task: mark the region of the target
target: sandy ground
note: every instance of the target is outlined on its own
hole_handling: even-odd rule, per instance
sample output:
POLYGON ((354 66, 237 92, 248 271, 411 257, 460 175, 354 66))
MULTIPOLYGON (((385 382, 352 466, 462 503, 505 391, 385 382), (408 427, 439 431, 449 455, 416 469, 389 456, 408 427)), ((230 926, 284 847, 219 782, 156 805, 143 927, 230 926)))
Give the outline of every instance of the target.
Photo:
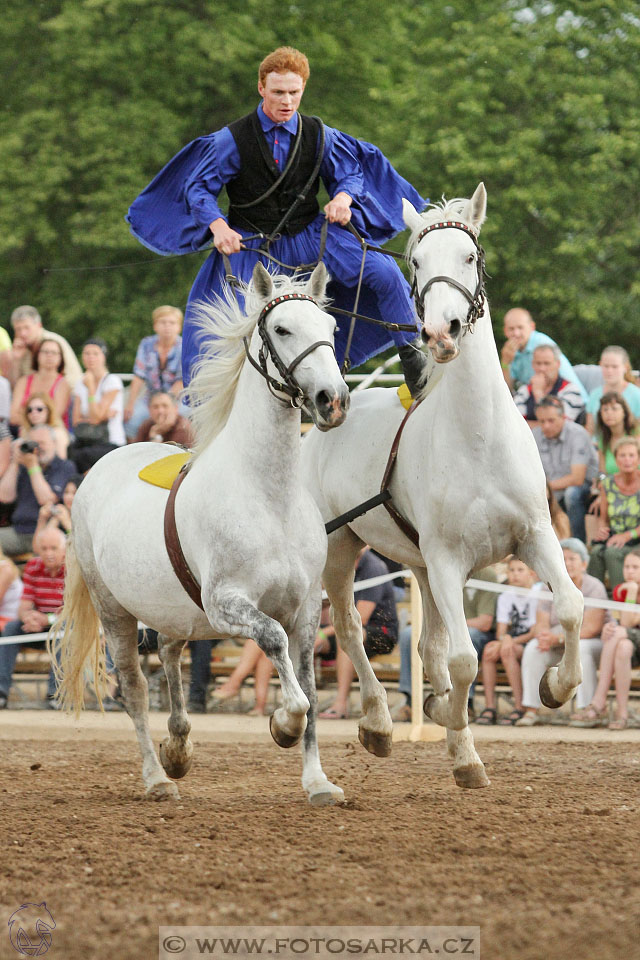
MULTIPOLYGON (((482 957, 521 960, 639 957, 640 730, 617 734, 552 727, 517 730, 476 729, 479 750, 492 782, 488 790, 464 791, 455 786, 443 742, 396 742, 392 757, 380 760, 367 754, 355 739, 355 721, 320 725, 324 771, 345 789, 345 804, 330 808, 312 809, 301 790, 299 751, 280 751, 270 740, 264 718, 194 717, 196 762, 180 785, 181 801, 158 804, 143 800, 138 751, 127 716, 86 714, 79 725, 60 715, 35 711, 8 711, 0 718, 0 840, 2 844, 0 957, 17 956, 9 941, 5 919, 22 903, 45 901, 56 922, 50 958, 136 960, 157 957, 159 924, 269 924, 480 925, 482 957)), ((166 715, 152 714, 155 740, 165 734, 166 715)))

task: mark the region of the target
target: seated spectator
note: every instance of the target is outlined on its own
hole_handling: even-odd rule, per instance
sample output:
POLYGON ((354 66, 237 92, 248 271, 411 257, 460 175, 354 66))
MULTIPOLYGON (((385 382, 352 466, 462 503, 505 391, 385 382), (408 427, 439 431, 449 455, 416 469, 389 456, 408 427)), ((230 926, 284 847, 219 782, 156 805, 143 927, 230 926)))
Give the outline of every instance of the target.
MULTIPOLYGON (((496 639, 485 644, 482 656, 482 676, 485 699, 485 708, 475 722, 481 725, 491 725, 496 723, 497 716, 495 692, 498 662, 502 661, 514 696, 514 710, 499 720, 502 725, 514 725, 524 714, 522 703, 522 683, 520 665, 525 644, 533 638, 536 619, 537 601, 530 597, 504 593, 498 596, 496 608, 496 639)), ((508 560, 507 581, 509 585, 531 589, 537 578, 534 572, 516 557, 512 556, 508 560)))
POLYGON ((550 486, 548 480, 546 483, 546 492, 552 526, 555 533, 559 540, 568 539, 571 534, 569 519, 567 514, 559 505, 550 486))
POLYGON ((528 384, 522 385, 517 391, 514 397, 516 405, 531 427, 537 425, 535 409, 538 403, 546 396, 557 396, 563 403, 565 416, 568 420, 577 421, 584 411, 584 403, 579 387, 559 374, 562 354, 555 344, 537 346, 533 352, 532 363, 534 373, 528 384))
POLYGON ((11 389, 11 385, 6 377, 0 375, 0 421, 8 421, 10 416, 12 391, 11 389))
POLYGON ((69 477, 65 484, 60 503, 54 504, 47 502, 40 508, 36 530, 33 537, 34 549, 37 538, 48 526, 60 529, 66 536, 70 533, 72 528, 71 511, 72 503, 78 488, 84 477, 80 474, 76 474, 69 477))
POLYGON ((21 410, 20 415, 18 436, 23 438, 33 426, 48 425, 54 430, 56 453, 61 459, 66 459, 70 438, 69 434, 62 421, 50 397, 43 393, 32 393, 27 403, 21 410))
MULTIPOLYGON (((539 600, 534 636, 524 648, 521 666, 522 674, 524 715, 516 722, 516 726, 532 726, 541 722, 538 712, 541 705, 539 694, 539 684, 548 666, 557 665, 562 657, 565 637, 553 602, 539 600)), ((588 606, 585 611, 580 632, 579 648, 583 679, 577 690, 576 699, 579 708, 591 703, 597 682, 597 667, 602 647, 601 636, 604 624, 612 619, 606 610, 588 606)), ((588 553, 584 544, 576 538, 570 538, 561 542, 566 568, 572 581, 585 597, 603 600, 607 599, 605 587, 600 581, 586 573, 588 553)))
POLYGON ((154 441, 167 443, 171 441, 189 448, 193 443, 193 434, 189 420, 179 414, 179 401, 175 394, 169 392, 157 391, 151 395, 149 402, 149 418, 143 422, 138 431, 136 442, 154 441))
POLYGON ((640 418, 640 389, 635 385, 629 355, 623 347, 617 346, 608 346, 601 354, 600 365, 603 375, 603 386, 593 390, 589 395, 586 407, 587 414, 586 421, 586 428, 592 435, 595 431, 596 419, 601 400, 604 394, 615 392, 623 396, 634 418, 640 418))
MULTIPOLYGON (((504 332, 507 339, 501 350, 501 360, 504 377, 512 392, 521 386, 529 383, 534 373, 532 359, 535 348, 543 344, 557 346, 549 336, 536 330, 536 325, 529 311, 521 308, 511 308, 504 316, 504 332)), ((566 356, 561 354, 560 376, 579 387, 583 401, 587 401, 587 393, 566 356)))
POLYGON ((640 543, 640 463, 639 440, 633 437, 623 437, 615 443, 615 458, 618 472, 601 480, 602 493, 601 497, 600 514, 602 525, 598 531, 597 538, 592 544, 589 566, 589 574, 603 581, 606 573, 612 591, 622 580, 624 558, 629 551, 640 543))
POLYGON ((0 370, 14 388, 20 377, 27 376, 34 368, 35 355, 40 344, 44 339, 56 341, 61 346, 64 358, 65 376, 71 389, 81 377, 80 365, 69 343, 59 334, 43 329, 40 315, 34 307, 26 305, 15 308, 11 316, 11 322, 14 332, 14 339, 11 349, 0 354, 0 370))
MULTIPOLYGON (((247 639, 244 643, 240 660, 225 683, 215 689, 212 699, 212 704, 215 708, 238 696, 243 683, 249 676, 254 675, 255 679, 254 693, 255 699, 254 705, 247 715, 265 715, 267 711, 267 704, 270 680, 274 669, 271 661, 253 639, 247 639)), ((206 694, 210 673, 209 665, 211 648, 215 641, 203 640, 192 643, 192 671, 188 711, 200 713, 206 712, 206 694), (208 651, 205 665, 198 645, 208 645, 208 651)))
MULTIPOLYGON (((598 683, 590 705, 572 714, 570 720, 571 725, 582 727, 593 727, 606 725, 613 730, 624 730, 628 723, 628 707, 632 668, 640 666, 640 614, 621 612, 619 624, 614 619, 605 624, 602 634, 602 647, 598 683), (615 676, 616 718, 610 722, 607 701, 608 691, 615 676)), ((638 603, 638 589, 640 585, 640 548, 634 548, 625 556, 623 571, 624 581, 614 592, 613 598, 619 602, 638 603)))
MULTIPOLYGON (((54 528, 49 528, 42 533, 38 542, 38 556, 28 561, 23 574, 23 591, 17 618, 6 625, 2 632, 2 637, 47 632, 54 621, 63 603, 66 539, 62 532, 54 528)), ((16 659, 19 649, 26 645, 34 647, 36 643, 0 645, 0 709, 6 708, 16 659)), ((47 693, 48 707, 57 708, 54 700, 56 692, 55 676, 52 668, 49 674, 47 693)), ((36 645, 44 645, 46 641, 41 640, 36 645)))
POLYGON ((636 436, 640 431, 637 423, 626 401, 622 395, 614 391, 609 391, 602 396, 596 419, 597 424, 596 433, 599 461, 599 472, 612 475, 618 471, 613 450, 615 442, 625 436, 636 436))
POLYGON ((144 338, 138 346, 128 400, 124 412, 127 438, 134 439, 142 422, 149 416, 148 399, 149 394, 159 391, 170 392, 177 397, 182 389, 182 338, 180 334, 182 328, 183 314, 178 308, 168 305, 163 305, 155 309, 152 314, 154 334, 144 338))
POLYGON ((82 362, 86 372, 73 389, 73 427, 75 438, 69 449, 69 459, 74 461, 78 472, 85 473, 105 454, 126 443, 123 422, 123 399, 124 389, 122 381, 117 375, 109 373, 106 363, 108 350, 105 340, 95 337, 86 341, 82 349, 82 362))
POLYGON ((11 526, 0 528, 0 547, 5 554, 13 557, 31 551, 33 535, 37 525, 40 508, 44 503, 58 503, 67 480, 76 472, 72 463, 57 456, 55 452, 55 436, 51 427, 42 426, 31 429, 28 436, 13 442, 11 462, 0 480, 0 503, 10 504, 15 502, 11 526))
POLYGON ((0 549, 0 631, 10 622, 17 619, 19 611, 19 604, 23 590, 23 584, 18 569, 10 558, 5 557, 0 549))
POLYGON ((563 404, 558 397, 548 396, 541 400, 536 409, 538 424, 532 432, 538 448, 547 480, 559 503, 565 510, 569 518, 572 536, 586 541, 585 515, 590 496, 592 482, 597 475, 597 456, 590 437, 584 427, 565 419, 563 404))
POLYGON ((68 423, 68 414, 70 398, 70 387, 64 375, 65 365, 61 345, 56 341, 44 338, 38 346, 33 359, 34 371, 19 379, 14 387, 10 418, 11 423, 18 427, 22 421, 22 414, 32 395, 37 394, 50 397, 59 419, 68 423))
MULTIPOLYGON (((362 621, 363 639, 367 657, 390 652, 397 641, 398 627, 394 589, 390 581, 355 592, 355 604, 362 621)), ((338 687, 336 697, 331 707, 318 715, 321 719, 345 719, 348 715, 348 698, 355 671, 350 659, 342 649, 338 646, 336 663, 337 681, 338 687)), ((388 573, 388 567, 366 547, 357 555, 355 581, 368 580, 388 573)))

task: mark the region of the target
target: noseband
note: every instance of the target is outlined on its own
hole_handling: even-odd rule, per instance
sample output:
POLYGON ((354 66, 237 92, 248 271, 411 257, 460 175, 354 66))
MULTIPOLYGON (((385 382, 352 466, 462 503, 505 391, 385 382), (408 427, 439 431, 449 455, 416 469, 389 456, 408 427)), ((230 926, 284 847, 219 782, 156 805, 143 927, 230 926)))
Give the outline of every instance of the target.
POLYGON ((262 342, 257 361, 250 355, 248 339, 244 337, 244 345, 248 360, 266 381, 270 391, 276 399, 295 408, 300 408, 306 399, 303 391, 293 376, 293 371, 304 358, 320 346, 328 346, 335 353, 334 345, 328 341, 316 341, 304 350, 286 367, 276 351, 264 323, 268 315, 276 306, 289 301, 309 301, 318 307, 317 300, 305 294, 291 293, 281 295, 271 300, 263 308, 256 323, 262 342), (267 370, 267 359, 271 359, 282 379, 282 383, 270 375, 267 370), (277 395, 276 390, 286 395, 289 400, 277 395))
POLYGON ((446 276, 436 276, 430 279, 419 292, 417 286, 417 272, 414 268, 411 290, 415 303, 416 311, 420 320, 424 323, 425 311, 424 302, 427 292, 435 283, 444 282, 461 292, 469 304, 467 316, 463 324, 463 335, 468 331, 472 333, 476 322, 482 313, 485 305, 485 291, 484 280, 487 275, 485 267, 485 253, 472 229, 464 223, 456 221, 437 222, 426 227, 419 233, 414 244, 414 249, 427 234, 437 229, 450 228, 461 230, 471 237, 478 253, 477 266, 478 278, 476 288, 473 294, 462 284, 454 278, 446 276))

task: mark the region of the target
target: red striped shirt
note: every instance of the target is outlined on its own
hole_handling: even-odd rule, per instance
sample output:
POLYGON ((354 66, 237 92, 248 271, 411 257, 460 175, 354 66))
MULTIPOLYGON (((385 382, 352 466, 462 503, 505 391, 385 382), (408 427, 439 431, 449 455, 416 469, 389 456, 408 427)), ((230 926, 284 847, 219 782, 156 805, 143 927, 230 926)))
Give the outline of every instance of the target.
POLYGON ((63 564, 53 575, 49 573, 39 557, 33 557, 26 565, 23 572, 23 579, 24 587, 22 600, 32 601, 36 610, 43 613, 54 613, 58 611, 63 603, 65 569, 63 564))

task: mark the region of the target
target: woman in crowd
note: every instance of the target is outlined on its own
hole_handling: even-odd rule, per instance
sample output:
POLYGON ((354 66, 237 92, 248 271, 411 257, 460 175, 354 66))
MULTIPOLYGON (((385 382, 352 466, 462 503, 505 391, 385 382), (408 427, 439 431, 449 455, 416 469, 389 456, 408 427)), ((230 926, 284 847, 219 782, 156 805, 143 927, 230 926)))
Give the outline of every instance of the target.
POLYGON ((155 309, 152 314, 154 334, 143 339, 138 346, 128 400, 124 413, 127 437, 134 440, 142 422, 149 417, 148 396, 158 391, 169 392, 177 396, 182 389, 182 340, 181 333, 183 317, 182 311, 170 305, 163 305, 155 309))
POLYGON ((51 398, 46 393, 32 393, 25 406, 21 409, 19 427, 19 436, 21 437, 33 427, 47 425, 53 429, 55 436, 55 443, 56 455, 62 459, 66 459, 70 439, 69 434, 65 427, 51 398))
POLYGON ((22 595, 23 585, 17 568, 11 559, 5 556, 0 548, 0 631, 11 621, 17 619, 19 603, 22 595))
POLYGON ((603 377, 603 386, 597 388, 590 393, 587 404, 586 428, 592 435, 595 430, 597 413, 604 394, 614 392, 623 395, 634 417, 640 418, 640 389, 635 385, 629 355, 623 347, 617 346, 608 346, 601 354, 600 365, 603 377))
POLYGON ((123 400, 124 386, 119 376, 109 373, 107 366, 107 344, 97 336, 86 341, 82 349, 81 359, 85 372, 82 378, 76 385, 73 392, 73 426, 75 438, 69 449, 69 459, 74 461, 80 473, 84 473, 105 454, 126 442, 123 423, 123 400))
POLYGON ((591 575, 603 581, 606 572, 611 590, 622 581, 624 556, 640 542, 640 454, 638 438, 622 437, 615 443, 614 450, 617 472, 604 478, 601 482, 602 488, 600 514, 602 525, 592 546, 588 570, 591 575))
POLYGON ((21 424, 21 411, 27 404, 33 394, 44 394, 50 398, 59 417, 63 422, 68 423, 68 414, 70 399, 70 387, 64 375, 65 365, 64 358, 60 344, 55 340, 43 339, 38 348, 33 361, 34 371, 26 376, 19 377, 14 389, 10 417, 10 421, 15 427, 21 424))
MULTIPOLYGON (((570 724, 580 727, 595 727, 607 724, 610 730, 624 730, 629 723, 628 708, 632 668, 640 665, 640 614, 626 611, 620 614, 620 623, 613 620, 604 625, 602 636, 603 647, 600 660, 599 679, 593 698, 588 706, 571 715, 570 724), (615 676, 616 718, 610 722, 607 701, 609 688, 615 676)), ((624 582, 617 587, 613 595, 615 600, 637 604, 640 584, 640 549, 634 548, 624 559, 624 582)))
POLYGON ((614 474, 617 470, 613 448, 616 442, 624 436, 635 436, 638 432, 638 427, 626 401, 620 392, 610 391, 602 396, 597 416, 597 429, 596 434, 599 459, 599 468, 601 473, 614 474))
POLYGON ((58 527, 66 536, 70 533, 72 528, 71 509, 74 497, 80 484, 84 478, 81 474, 75 474, 68 479, 62 492, 62 502, 57 504, 45 503, 39 510, 38 521, 33 539, 34 545, 40 533, 48 526, 58 527))
POLYGON ((570 522, 567 513, 560 507, 550 486, 547 480, 546 486, 547 500, 553 529, 560 541, 570 537, 570 522))

